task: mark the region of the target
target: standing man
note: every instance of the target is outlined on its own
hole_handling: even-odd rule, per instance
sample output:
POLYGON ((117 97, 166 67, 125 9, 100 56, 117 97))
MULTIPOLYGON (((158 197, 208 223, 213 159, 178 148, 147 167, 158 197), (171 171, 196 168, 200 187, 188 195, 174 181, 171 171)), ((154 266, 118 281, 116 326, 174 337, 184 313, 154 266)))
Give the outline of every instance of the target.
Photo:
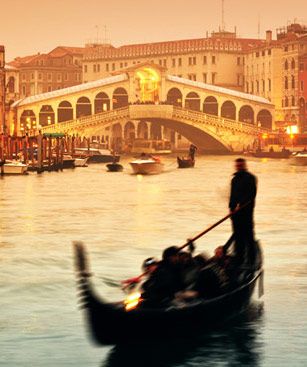
POLYGON ((195 155, 196 152, 198 148, 193 144, 191 144, 189 150, 189 157, 190 157, 192 161, 194 161, 195 155))
POLYGON ((239 207, 248 203, 248 205, 239 211, 232 217, 233 233, 235 244, 235 251, 239 266, 243 264, 247 257, 248 263, 253 264, 256 256, 256 248, 254 236, 254 224, 253 215, 257 190, 257 180, 255 176, 248 172, 246 162, 242 157, 235 160, 235 167, 236 171, 231 182, 231 191, 229 205, 230 210, 232 211, 239 207))

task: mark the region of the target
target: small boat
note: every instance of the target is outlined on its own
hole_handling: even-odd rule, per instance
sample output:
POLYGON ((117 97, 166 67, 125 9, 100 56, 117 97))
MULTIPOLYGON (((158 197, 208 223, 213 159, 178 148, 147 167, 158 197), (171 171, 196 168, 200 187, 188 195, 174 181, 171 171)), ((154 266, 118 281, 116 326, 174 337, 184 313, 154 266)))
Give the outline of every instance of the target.
POLYGON ((303 152, 298 152, 293 154, 290 159, 290 163, 294 165, 303 166, 307 166, 307 151, 301 151, 303 152))
POLYGON ((114 157, 114 156, 110 151, 106 149, 92 148, 75 148, 75 156, 80 157, 88 157, 88 163, 111 163, 115 160, 117 162, 119 162, 120 158, 118 155, 114 157))
POLYGON ((19 161, 14 161, 16 160, 8 161, 8 160, 3 164, 2 169, 3 174, 18 175, 22 175, 27 173, 28 165, 23 163, 19 161))
MULTIPOLYGON (((196 300, 184 305, 171 305, 155 308, 139 307, 136 300, 136 306, 131 309, 127 307, 127 300, 113 303, 106 302, 97 296, 90 279, 91 275, 89 271, 87 259, 83 245, 79 243, 75 245, 76 257, 76 267, 78 279, 78 286, 81 305, 85 310, 87 320, 93 340, 99 345, 110 345, 137 342, 148 340, 169 340, 199 334, 221 325, 226 321, 236 316, 248 308, 257 283, 259 287, 259 296, 263 295, 263 270, 260 264, 256 270, 246 272, 242 280, 228 292, 214 298, 196 300)), ((132 296, 130 300, 135 302, 132 296)))
POLYGON ((289 150, 285 149, 286 150, 278 151, 257 151, 252 153, 252 156, 258 158, 263 158, 282 159, 287 159, 291 156, 291 152, 289 150))
POLYGON ((153 156, 148 158, 146 157, 142 157, 139 159, 132 161, 130 164, 135 174, 147 175, 148 174, 158 174, 162 172, 164 167, 164 166, 163 162, 162 164, 159 158, 153 156))
POLYGON ((74 160, 74 166, 77 167, 87 167, 88 165, 87 166, 87 162, 89 158, 90 157, 85 157, 81 158, 74 158, 75 162, 74 160))
POLYGON ((106 165, 109 172, 122 172, 124 168, 121 164, 117 163, 110 163, 106 165))
POLYGON ((75 158, 74 158, 70 155, 68 154, 64 154, 63 157, 63 169, 74 168, 75 166, 75 158))
POLYGON ((178 167, 179 168, 193 168, 195 165, 195 160, 193 160, 190 158, 183 158, 177 157, 178 167))

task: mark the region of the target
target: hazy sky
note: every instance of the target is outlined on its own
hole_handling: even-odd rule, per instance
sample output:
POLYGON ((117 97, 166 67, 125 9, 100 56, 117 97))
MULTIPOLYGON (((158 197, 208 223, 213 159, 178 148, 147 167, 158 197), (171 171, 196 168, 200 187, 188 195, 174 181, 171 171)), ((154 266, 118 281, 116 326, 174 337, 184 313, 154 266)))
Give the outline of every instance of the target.
MULTIPOLYGON (((103 29, 106 24, 108 31, 108 37, 113 45, 144 42, 203 37, 207 31, 217 30, 221 22, 221 0, 91 0, 0 0, 0 44, 6 45, 7 61, 15 57, 40 52, 46 52, 59 45, 83 46, 87 40, 97 38, 97 25, 99 29, 99 37, 103 38, 103 29)), ((266 29, 274 30, 280 26, 286 25, 288 21, 296 19, 307 24, 307 0, 225 0, 225 22, 228 29, 233 29, 236 24, 240 36, 246 36, 257 37, 258 29, 258 15, 260 18, 261 33, 263 37, 266 29)))

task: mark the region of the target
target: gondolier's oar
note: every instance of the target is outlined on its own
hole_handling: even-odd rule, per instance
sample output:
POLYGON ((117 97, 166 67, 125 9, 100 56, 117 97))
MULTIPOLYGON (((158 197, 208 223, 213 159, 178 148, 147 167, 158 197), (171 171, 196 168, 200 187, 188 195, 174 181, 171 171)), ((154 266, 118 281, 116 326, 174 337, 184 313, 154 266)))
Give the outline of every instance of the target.
MULTIPOLYGON (((192 249, 193 247, 193 242, 204 236, 206 234, 230 218, 241 210, 251 204, 251 200, 246 203, 241 205, 242 206, 237 206, 234 210, 224 217, 203 231, 194 237, 188 240, 185 244, 178 248, 178 251, 180 251, 187 247, 192 245, 192 249)), ((148 273, 146 272, 145 272, 137 277, 136 277, 122 281, 123 287, 124 289, 128 287, 133 284, 136 284, 141 281, 141 279, 148 273)))
POLYGON ((187 247, 193 242, 204 236, 206 234, 230 218, 242 209, 248 206, 251 202, 251 201, 248 202, 240 206, 237 206, 234 210, 224 217, 206 229, 194 237, 188 240, 185 244, 180 247, 179 246, 179 251, 187 247))

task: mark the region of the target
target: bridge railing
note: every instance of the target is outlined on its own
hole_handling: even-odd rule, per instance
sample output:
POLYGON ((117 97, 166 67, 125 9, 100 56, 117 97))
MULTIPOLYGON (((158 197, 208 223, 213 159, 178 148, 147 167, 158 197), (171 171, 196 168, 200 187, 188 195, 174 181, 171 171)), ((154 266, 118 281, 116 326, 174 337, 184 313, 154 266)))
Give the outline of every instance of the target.
POLYGON ((174 115, 178 115, 179 117, 183 117, 190 120, 193 120, 207 124, 217 127, 225 127, 234 130, 239 130, 243 132, 250 133, 255 133, 265 131, 269 131, 269 129, 259 128, 255 125, 243 122, 228 119, 223 117, 212 115, 197 111, 189 110, 180 107, 174 106, 174 115))

